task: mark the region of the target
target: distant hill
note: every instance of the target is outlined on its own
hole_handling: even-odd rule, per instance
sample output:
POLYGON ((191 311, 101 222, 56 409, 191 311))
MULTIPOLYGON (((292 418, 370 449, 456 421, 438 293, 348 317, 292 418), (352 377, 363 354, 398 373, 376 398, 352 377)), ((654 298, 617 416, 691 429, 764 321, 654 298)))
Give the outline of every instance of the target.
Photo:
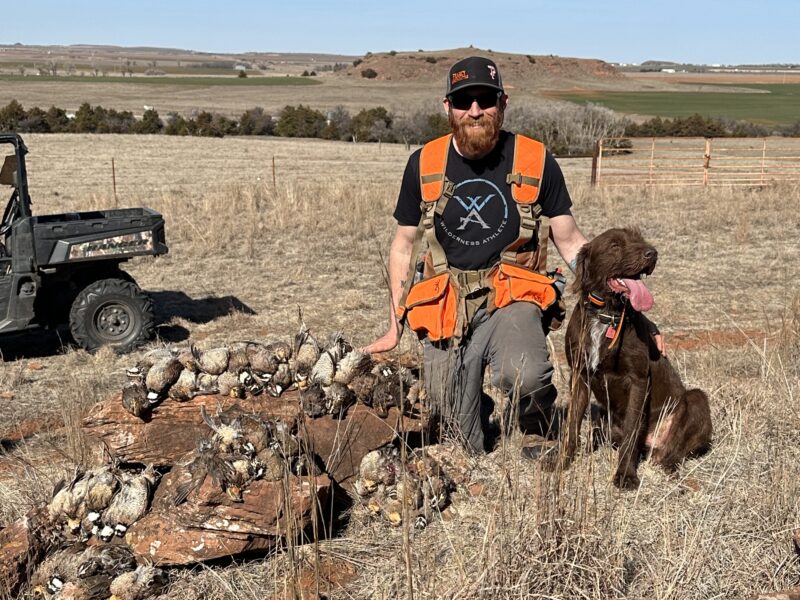
POLYGON ((585 83, 600 80, 611 81, 623 78, 616 68, 602 60, 561 57, 550 55, 523 55, 471 48, 459 48, 450 50, 432 51, 372 53, 367 55, 356 65, 338 73, 339 77, 362 77, 362 72, 371 69, 376 73, 375 79, 383 81, 417 81, 421 82, 438 81, 444 82, 449 68, 456 61, 467 56, 478 55, 490 58, 497 64, 505 83, 528 88, 546 87, 554 82, 571 81, 585 83))

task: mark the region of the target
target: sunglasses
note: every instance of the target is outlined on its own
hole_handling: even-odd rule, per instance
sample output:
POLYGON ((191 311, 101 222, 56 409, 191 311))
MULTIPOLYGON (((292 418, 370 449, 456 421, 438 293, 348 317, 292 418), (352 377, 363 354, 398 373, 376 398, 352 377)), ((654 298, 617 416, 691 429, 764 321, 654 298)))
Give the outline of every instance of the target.
POLYGON ((502 93, 491 91, 486 91, 478 94, 458 93, 450 95, 448 99, 452 107, 458 110, 469 110, 472 106, 473 102, 477 102, 482 111, 496 106, 502 93))

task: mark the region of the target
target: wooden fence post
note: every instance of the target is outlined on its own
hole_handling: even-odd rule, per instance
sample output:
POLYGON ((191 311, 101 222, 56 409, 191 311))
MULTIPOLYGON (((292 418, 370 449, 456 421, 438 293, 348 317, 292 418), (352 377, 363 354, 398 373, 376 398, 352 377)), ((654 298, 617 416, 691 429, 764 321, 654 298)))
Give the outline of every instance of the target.
POLYGON ((113 156, 111 160, 112 172, 112 182, 114 198, 114 204, 115 208, 118 208, 118 202, 116 182, 115 171, 115 161, 113 156))
MULTIPOLYGON (((599 186, 601 178, 602 170, 603 143, 603 138, 597 141, 597 147, 596 154, 597 152, 596 172, 596 176, 594 179, 594 183, 599 186)), ((594 159, 593 161, 593 168, 594 166, 594 159)))
POLYGON ((766 150, 767 139, 765 136, 763 140, 762 153, 761 169, 760 178, 760 185, 764 185, 765 168, 766 150))
POLYGON ((650 160, 649 162, 648 185, 652 185, 653 183, 654 160, 656 139, 655 136, 652 139, 650 160))
POLYGON ((597 178, 598 160, 600 149, 601 140, 597 139, 594 145, 592 157, 591 176, 591 186, 593 187, 597 185, 597 178))
POLYGON ((711 155, 711 138, 705 138, 705 147, 703 169, 703 184, 706 188, 708 184, 710 165, 711 155))

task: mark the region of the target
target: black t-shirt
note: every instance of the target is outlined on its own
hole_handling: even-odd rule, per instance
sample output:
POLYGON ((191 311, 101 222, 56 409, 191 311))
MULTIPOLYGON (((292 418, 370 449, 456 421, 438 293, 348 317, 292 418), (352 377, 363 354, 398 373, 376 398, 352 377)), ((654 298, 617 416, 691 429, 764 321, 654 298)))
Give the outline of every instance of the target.
MULTIPOLYGON (((435 217, 437 238, 445 251, 449 264, 454 267, 467 270, 487 268, 498 261, 503 250, 518 238, 519 230, 519 214, 506 179, 513 167, 514 135, 502 130, 498 143, 490 154, 480 160, 469 160, 458 154, 450 143, 445 176, 456 185, 453 196, 449 201, 442 217, 435 217)), ((538 200, 543 216, 551 217, 570 214, 571 200, 560 168, 551 154, 547 152, 538 200)), ((417 226, 421 216, 420 204, 422 200, 420 188, 419 167, 420 149, 410 156, 405 170, 394 216, 399 224, 405 226, 417 226)))

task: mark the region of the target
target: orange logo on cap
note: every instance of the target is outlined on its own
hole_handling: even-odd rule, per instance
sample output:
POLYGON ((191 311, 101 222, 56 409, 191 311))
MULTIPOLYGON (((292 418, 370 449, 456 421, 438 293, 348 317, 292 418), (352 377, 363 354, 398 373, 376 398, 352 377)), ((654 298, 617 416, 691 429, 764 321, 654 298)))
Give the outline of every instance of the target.
POLYGON ((456 83, 460 81, 469 79, 469 76, 465 69, 452 74, 451 79, 451 85, 456 83))

